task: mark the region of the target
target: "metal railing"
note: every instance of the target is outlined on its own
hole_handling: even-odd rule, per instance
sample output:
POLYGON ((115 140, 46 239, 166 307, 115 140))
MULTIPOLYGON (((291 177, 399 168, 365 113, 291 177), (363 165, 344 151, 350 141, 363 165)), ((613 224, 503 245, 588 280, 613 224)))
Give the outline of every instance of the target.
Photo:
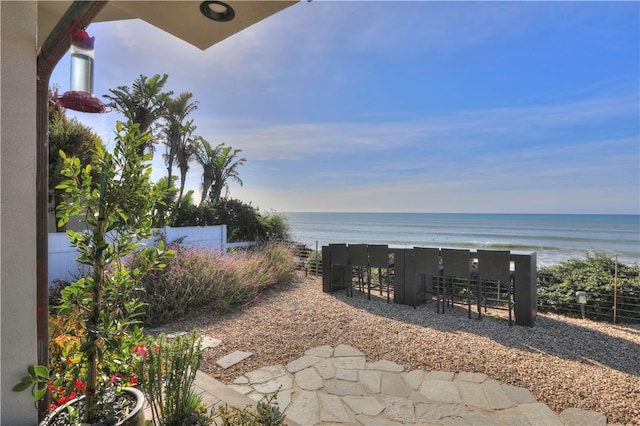
POLYGON ((551 312, 578 318, 583 317, 591 320, 618 323, 640 323, 640 292, 626 289, 610 290, 602 288, 596 291, 590 290, 585 304, 581 306, 574 291, 559 292, 557 288, 561 283, 553 280, 553 277, 539 274, 537 278, 538 310, 542 312, 551 312), (544 294, 553 288, 557 289, 552 297, 545 297, 544 294))
MULTIPOLYGON (((640 323, 640 292, 629 290, 619 290, 614 294, 613 290, 601 290, 597 292, 591 291, 588 296, 587 302, 584 306, 584 317, 592 320, 616 323, 640 323)), ((537 307, 540 312, 549 312, 578 318, 582 316, 583 307, 578 303, 574 291, 557 298, 552 301, 547 298, 537 297, 537 307)), ((304 261, 305 275, 321 276, 323 268, 321 255, 310 250, 304 261)), ((536 290, 539 295, 544 291, 545 286, 558 284, 550 282, 551 278, 538 273, 536 290)))

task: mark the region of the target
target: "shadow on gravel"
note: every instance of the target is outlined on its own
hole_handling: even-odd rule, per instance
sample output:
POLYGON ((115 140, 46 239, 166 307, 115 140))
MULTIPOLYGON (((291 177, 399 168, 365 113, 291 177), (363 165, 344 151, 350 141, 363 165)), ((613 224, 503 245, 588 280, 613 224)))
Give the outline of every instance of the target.
MULTIPOLYGON (((624 373, 640 376, 640 345, 630 339, 611 336, 588 326, 565 321, 552 315, 538 315, 535 327, 509 326, 506 312, 491 310, 478 321, 476 312, 472 312, 472 319, 468 319, 467 308, 458 305, 442 314, 437 314, 434 300, 419 306, 415 310, 412 306, 387 304, 386 298, 374 297, 369 302, 365 293, 354 291, 354 297, 347 297, 344 291, 326 294, 320 292, 321 284, 318 279, 305 283, 303 279, 291 285, 277 285, 270 288, 253 301, 244 306, 235 307, 232 312, 214 313, 207 307, 194 310, 184 318, 173 320, 169 331, 189 331, 195 328, 220 327, 224 330, 225 324, 250 315, 251 307, 278 306, 279 301, 286 299, 291 291, 298 291, 309 284, 309 305, 292 307, 283 315, 276 315, 268 320, 277 331, 279 339, 286 341, 297 340, 299 336, 294 316, 318 318, 313 335, 314 345, 349 343, 351 333, 375 333, 375 328, 359 320, 359 312, 363 311, 379 317, 383 322, 385 318, 403 323, 451 334, 452 339, 460 338, 461 333, 470 333, 490 339, 499 344, 532 353, 542 353, 590 365, 602 365, 624 373), (353 308, 353 312, 341 318, 341 323, 323 322, 324 309, 331 309, 332 302, 327 305, 313 302, 316 298, 342 303, 353 308)), ((640 333, 640 328, 611 325, 619 328, 624 334, 636 336, 640 333)), ((262 328, 257 326, 256 330, 247 330, 246 337, 249 341, 262 328)))
MULTIPOLYGON (((640 376, 640 344, 623 338, 611 336, 589 327, 556 319, 551 316, 538 314, 535 327, 509 326, 505 311, 497 314, 490 309, 488 316, 483 313, 482 320, 477 320, 477 311, 472 311, 472 319, 468 318, 467 306, 458 305, 446 309, 445 313, 436 313, 435 301, 430 301, 415 308, 404 305, 387 304, 386 298, 374 297, 369 301, 366 294, 355 290, 353 297, 347 297, 343 290, 330 295, 354 308, 364 310, 372 314, 415 325, 448 333, 465 332, 483 336, 503 345, 530 352, 539 352, 579 362, 588 365, 603 365, 625 373, 640 376)), ((610 325, 627 333, 637 335, 640 329, 617 325, 610 325)))

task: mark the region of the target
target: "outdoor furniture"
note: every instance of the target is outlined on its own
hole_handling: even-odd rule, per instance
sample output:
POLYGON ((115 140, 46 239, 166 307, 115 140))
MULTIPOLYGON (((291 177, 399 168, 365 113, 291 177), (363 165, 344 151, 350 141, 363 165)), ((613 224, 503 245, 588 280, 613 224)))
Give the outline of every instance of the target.
POLYGON ((442 313, 444 313, 446 305, 450 302, 450 306, 452 309, 456 299, 466 299, 468 306, 468 314, 471 319, 471 292, 470 269, 470 250, 456 249, 442 249, 441 253, 443 265, 443 273, 440 285, 438 287, 438 295, 437 312, 439 312, 440 304, 442 302, 442 313))
MULTIPOLYGON (((352 274, 351 277, 351 296, 353 293, 353 287, 357 286, 360 292, 364 291, 365 273, 369 276, 369 270, 368 249, 367 244, 349 244, 348 246, 349 262, 352 274), (353 280, 355 272, 355 283, 353 280)), ((369 287, 369 280, 367 280, 367 287, 369 287)), ((369 292, 370 294, 370 287, 369 292)))
MULTIPOLYGON (((378 269, 378 283, 372 287, 379 289, 381 295, 386 291, 387 297, 387 302, 390 303, 390 290, 391 288, 389 270, 389 254, 388 245, 368 245, 369 261, 369 267, 378 269), (385 275, 382 271, 386 271, 385 275), (386 289, 385 288, 385 282, 386 284, 386 289)), ((370 300, 370 291, 372 286, 371 281, 371 274, 370 272, 368 281, 369 293, 368 297, 370 300)))
MULTIPOLYGON (((342 289, 346 287, 346 277, 349 267, 349 260, 347 246, 346 244, 329 244, 331 270, 330 271, 331 276, 330 279, 330 293, 333 293, 334 288, 342 289), (337 283, 336 282, 336 277, 338 278, 337 283)), ((352 283, 349 283, 349 287, 347 290, 348 294, 352 283)))
MULTIPOLYGON (((513 295, 513 288, 510 269, 511 264, 509 251, 478 250, 477 254, 478 258, 478 287, 485 313, 486 313, 488 303, 497 308, 504 308, 505 304, 509 312, 509 325, 512 325, 513 295)), ((479 308, 479 318, 481 314, 481 310, 479 308)))
POLYGON ((414 247, 413 252, 415 265, 416 295, 414 302, 414 309, 417 305, 419 300, 427 301, 427 295, 431 298, 435 293, 434 279, 439 280, 440 269, 439 252, 439 248, 432 248, 414 247))
MULTIPOLYGON (((498 308, 511 310, 512 321, 517 325, 533 327, 537 316, 537 257, 535 252, 529 253, 516 253, 510 252, 510 268, 508 285, 511 289, 508 297, 501 278, 500 297, 504 302, 496 304, 498 308)), ((416 285, 416 274, 414 248, 388 248, 388 254, 392 260, 388 264, 389 289, 394 291, 394 303, 416 306, 415 298, 418 291, 416 285)), ((482 300, 482 291, 478 278, 478 272, 471 268, 471 260, 478 258, 476 251, 465 251, 468 259, 460 261, 463 278, 463 282, 470 281, 462 295, 458 295, 458 300, 464 295, 468 304, 472 298, 477 298, 478 310, 486 302, 482 300)), ((329 293, 336 288, 341 279, 338 266, 332 266, 330 249, 328 245, 323 245, 321 253, 322 263, 322 288, 324 293, 329 293)), ((433 280, 437 311, 444 307, 451 297, 453 291, 449 291, 450 279, 445 280, 444 276, 450 276, 454 273, 448 268, 445 275, 444 265, 441 265, 439 277, 433 280)), ((491 287, 487 284, 486 309, 492 307, 491 287)), ((343 272, 343 277, 348 277, 349 271, 349 264, 343 272)), ((373 270, 376 279, 381 280, 380 274, 373 270)), ((446 255, 448 261, 444 263, 451 267, 451 262, 446 255)), ((367 277, 368 281, 375 277, 367 277)), ((480 261, 480 265, 487 264, 480 261)))

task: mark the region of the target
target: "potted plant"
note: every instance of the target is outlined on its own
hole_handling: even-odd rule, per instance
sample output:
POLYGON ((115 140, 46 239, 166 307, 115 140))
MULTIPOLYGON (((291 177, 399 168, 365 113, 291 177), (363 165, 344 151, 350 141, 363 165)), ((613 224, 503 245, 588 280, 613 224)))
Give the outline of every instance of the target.
MULTIPOLYGON (((150 238, 153 208, 164 199, 164 194, 150 181, 152 153, 140 155, 138 148, 148 142, 150 136, 139 131, 138 125, 118 122, 116 126, 116 138, 113 153, 108 152, 99 140, 96 144, 92 164, 82 165, 78 158, 68 157, 61 151, 64 163, 62 173, 65 179, 55 187, 64 191, 63 201, 57 208, 58 227, 65 226, 71 217, 82 216, 87 226, 87 232, 67 231, 72 245, 80 253, 76 261, 89 267, 91 272, 62 290, 62 302, 57 308, 57 315, 64 319, 65 336, 74 336, 77 344, 73 350, 73 339, 68 340, 68 350, 63 350, 65 368, 50 375, 48 367, 36 366, 29 368, 29 375, 13 388, 19 390, 34 387, 34 397, 40 398, 48 391, 66 390, 66 396, 82 395, 81 399, 69 401, 65 409, 53 412, 57 415, 63 413, 68 417, 65 424, 78 421, 90 424, 119 424, 122 420, 130 424, 141 424, 140 418, 118 420, 120 401, 130 399, 126 386, 137 384, 137 378, 131 375, 135 358, 134 350, 143 342, 142 329, 137 318, 143 305, 135 295, 138 278, 148 269, 162 267, 162 259, 171 253, 165 251, 161 241, 157 247, 143 247, 144 241, 150 238), (146 260, 132 268, 126 259, 135 253, 146 260)), ((122 406, 120 411, 128 412, 130 408, 122 406)), ((54 417, 53 413, 47 418, 51 423, 54 417)))

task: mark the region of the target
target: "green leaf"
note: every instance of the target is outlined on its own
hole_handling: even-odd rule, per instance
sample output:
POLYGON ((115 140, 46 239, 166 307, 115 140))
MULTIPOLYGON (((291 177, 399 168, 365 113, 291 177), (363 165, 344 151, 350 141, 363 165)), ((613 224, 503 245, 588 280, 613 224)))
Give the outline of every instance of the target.
POLYGON ((32 366, 35 376, 39 378, 45 379, 48 380, 49 378, 49 371, 45 366, 39 365, 34 365, 36 366, 32 366))
POLYGON ((46 385, 44 385, 44 386, 36 388, 35 392, 34 393, 34 397, 37 401, 38 400, 42 399, 45 395, 48 389, 46 385))
POLYGON ((20 392, 25 390, 31 387, 31 386, 36 383, 30 378, 32 377, 23 377, 20 382, 13 387, 12 390, 16 392, 20 392))

